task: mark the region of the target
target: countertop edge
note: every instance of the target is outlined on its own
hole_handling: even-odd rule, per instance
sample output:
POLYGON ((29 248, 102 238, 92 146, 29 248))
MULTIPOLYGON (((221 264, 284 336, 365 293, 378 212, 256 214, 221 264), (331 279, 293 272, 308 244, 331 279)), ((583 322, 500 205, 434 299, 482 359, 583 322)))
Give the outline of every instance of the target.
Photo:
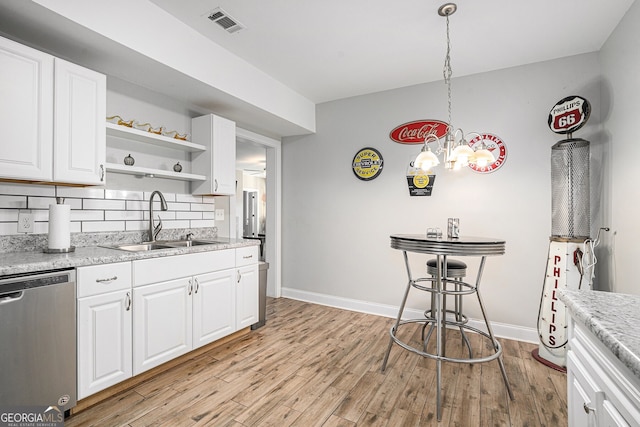
POLYGON ((616 358, 632 372, 640 380, 640 327, 640 314, 637 309, 640 302, 640 296, 598 291, 589 291, 561 290, 559 294, 560 300, 565 304, 571 315, 576 321, 582 324, 598 338, 604 346, 608 348, 616 358))
POLYGON ((58 254, 48 254, 41 251, 35 251, 3 253, 0 259, 0 279, 6 276, 33 273, 42 271, 81 267, 91 265, 122 262, 194 253, 238 248, 250 246, 259 246, 259 240, 238 239, 233 241, 208 245, 195 246, 187 248, 172 248, 139 252, 128 252, 116 249, 96 246, 76 248, 74 252, 58 254))

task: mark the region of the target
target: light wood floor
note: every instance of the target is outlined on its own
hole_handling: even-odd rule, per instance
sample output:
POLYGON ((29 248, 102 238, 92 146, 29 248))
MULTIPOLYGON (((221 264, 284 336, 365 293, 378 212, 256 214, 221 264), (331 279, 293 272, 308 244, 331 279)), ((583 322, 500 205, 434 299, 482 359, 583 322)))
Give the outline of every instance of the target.
MULTIPOLYGON (((281 298, 268 300, 266 326, 189 361, 69 418, 65 423, 66 427, 89 426, 152 426, 356 426, 567 426, 566 376, 540 364, 531 357, 532 344, 503 340, 505 366, 515 395, 515 401, 509 401, 496 361, 474 365, 443 363, 443 417, 439 424, 435 416, 435 362, 406 351, 394 344, 386 371, 381 373, 381 363, 389 340, 388 331, 394 320, 281 298)), ((462 347, 459 333, 451 330, 447 339, 447 355, 454 356, 462 347)), ((475 355, 486 352, 489 344, 475 334, 469 334, 475 355)), ((420 333, 414 325, 402 332, 419 340, 420 333)))

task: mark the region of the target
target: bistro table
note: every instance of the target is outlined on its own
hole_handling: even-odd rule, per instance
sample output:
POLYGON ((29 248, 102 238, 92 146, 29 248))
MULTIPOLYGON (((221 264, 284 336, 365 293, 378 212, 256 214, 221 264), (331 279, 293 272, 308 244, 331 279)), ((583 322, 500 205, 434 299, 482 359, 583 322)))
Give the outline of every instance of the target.
POLYGON ((385 370, 392 347, 394 343, 404 349, 436 361, 437 396, 437 420, 441 421, 441 388, 442 378, 441 365, 442 361, 462 363, 482 363, 497 359, 510 400, 514 399, 502 358, 502 347, 493 334, 480 293, 480 282, 487 256, 503 255, 505 251, 505 240, 482 237, 468 237, 446 238, 415 234, 399 234, 391 236, 391 247, 403 251, 404 260, 408 277, 408 283, 399 310, 395 324, 390 328, 390 341, 383 362, 382 371, 385 370), (475 332, 490 340, 495 352, 485 357, 472 358, 471 351, 468 358, 455 358, 444 356, 444 334, 447 323, 460 327, 462 333, 464 329, 475 332), (486 331, 475 328, 464 322, 449 321, 446 317, 446 310, 443 299, 447 295, 469 295, 476 294, 486 327, 486 331), (414 323, 435 326, 436 330, 436 354, 428 352, 425 341, 420 349, 402 341, 397 335, 400 326, 414 323), (403 311, 411 288, 431 293, 431 298, 435 298, 435 313, 429 312, 431 317, 402 320, 403 311), (458 279, 448 278, 446 269, 448 256, 462 257, 467 256, 481 257, 475 284, 463 282, 458 279), (437 260, 437 275, 413 279, 409 263, 408 252, 435 255, 437 260), (452 289, 447 288, 447 283, 453 283, 457 285, 452 289))

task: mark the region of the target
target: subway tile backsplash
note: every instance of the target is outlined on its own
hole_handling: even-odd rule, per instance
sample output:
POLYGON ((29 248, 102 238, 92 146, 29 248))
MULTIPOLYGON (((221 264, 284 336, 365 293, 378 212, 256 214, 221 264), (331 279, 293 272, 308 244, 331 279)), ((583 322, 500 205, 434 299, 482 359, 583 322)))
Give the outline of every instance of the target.
MULTIPOLYGON (((65 204, 71 205, 71 224, 70 229, 72 233, 82 233, 147 230, 149 222, 149 198, 152 192, 114 190, 94 188, 80 188, 7 183, 0 183, 0 236, 24 234, 18 232, 18 213, 23 212, 31 212, 35 221, 34 234, 48 234, 48 210, 50 204, 55 203, 56 197, 65 197, 65 204)), ((168 211, 161 211, 159 201, 154 199, 154 216, 162 219, 164 229, 185 229, 214 227, 215 198, 211 196, 195 196, 188 194, 163 193, 168 204, 168 211)))

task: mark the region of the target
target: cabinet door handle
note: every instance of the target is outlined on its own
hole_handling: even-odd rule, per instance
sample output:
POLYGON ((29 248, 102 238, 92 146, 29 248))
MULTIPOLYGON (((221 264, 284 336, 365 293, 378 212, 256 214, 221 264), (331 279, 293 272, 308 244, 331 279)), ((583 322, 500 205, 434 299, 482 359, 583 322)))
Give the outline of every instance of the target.
POLYGON ((105 173, 105 169, 103 164, 100 164, 100 181, 103 182, 104 182, 105 173))
POLYGON ((249 255, 247 256, 243 256, 243 259, 250 259, 254 256, 253 255, 249 255))
POLYGON ((97 284, 98 283, 109 283, 118 279, 118 277, 116 276, 111 277, 113 278, 97 279, 95 280, 97 284))
POLYGON ((237 274, 237 283, 240 283, 241 279, 241 273, 238 269, 237 274))
POLYGON ((198 293, 199 287, 199 282, 197 278, 194 279, 195 283, 195 289, 194 293, 198 293))
POLYGON ((192 295, 193 291, 193 280, 191 279, 189 280, 188 291, 188 295, 192 295))
POLYGON ((130 292, 127 292, 125 302, 125 307, 126 311, 129 311, 131 308, 132 302, 130 292))
POLYGON ((596 409, 590 406, 588 402, 584 402, 583 407, 585 413, 590 414, 591 412, 595 413, 596 411, 596 409))

